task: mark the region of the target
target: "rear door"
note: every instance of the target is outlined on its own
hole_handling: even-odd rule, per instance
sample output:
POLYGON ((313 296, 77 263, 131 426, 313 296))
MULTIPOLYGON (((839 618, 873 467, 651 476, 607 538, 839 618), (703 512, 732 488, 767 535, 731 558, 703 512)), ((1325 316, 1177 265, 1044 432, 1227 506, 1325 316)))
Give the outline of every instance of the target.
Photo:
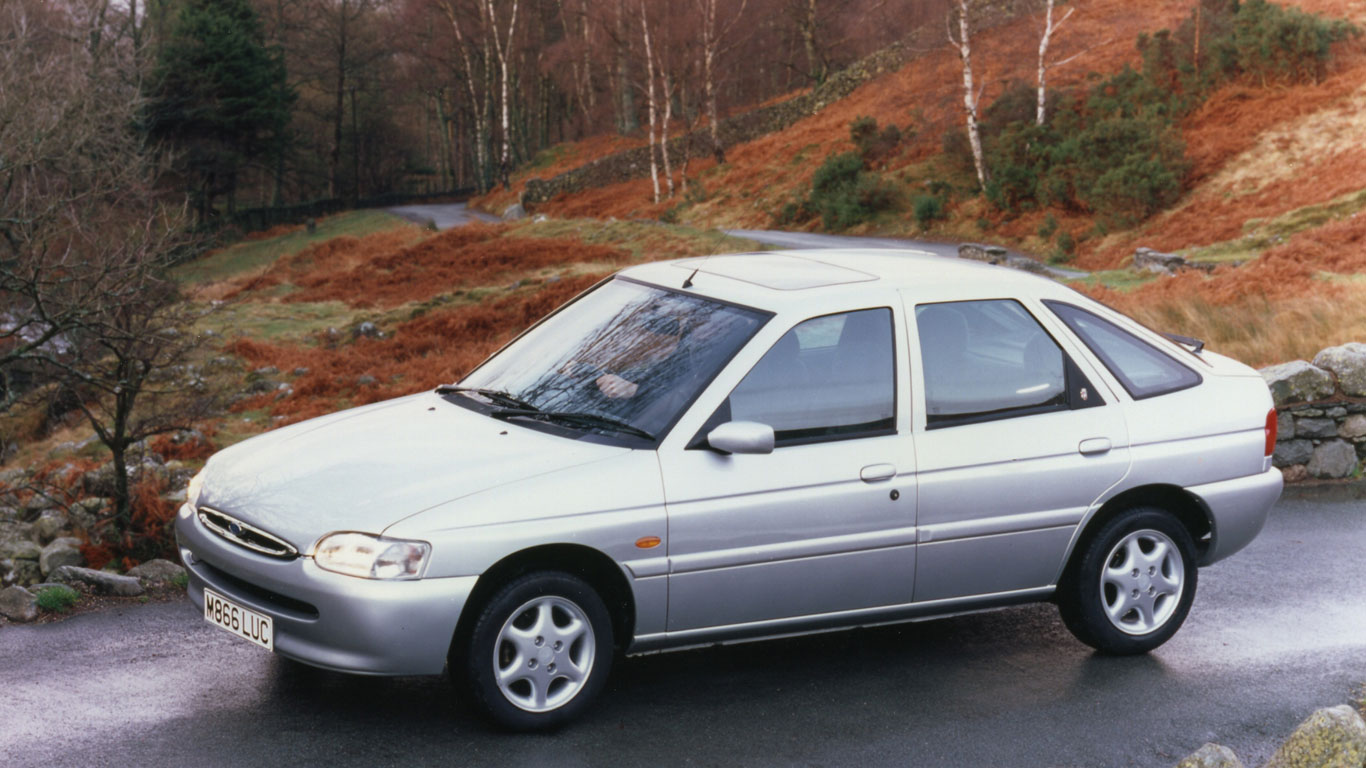
POLYGON ((1040 305, 1005 299, 907 303, 915 364, 912 380, 917 402, 915 436, 919 468, 919 542, 915 597, 916 602, 1034 590, 1053 585, 1076 527, 1095 501, 1126 474, 1130 460, 1125 422, 1117 397, 1096 387, 1100 379, 1064 347, 1073 342, 1046 329, 1036 316, 1044 311, 1040 305))

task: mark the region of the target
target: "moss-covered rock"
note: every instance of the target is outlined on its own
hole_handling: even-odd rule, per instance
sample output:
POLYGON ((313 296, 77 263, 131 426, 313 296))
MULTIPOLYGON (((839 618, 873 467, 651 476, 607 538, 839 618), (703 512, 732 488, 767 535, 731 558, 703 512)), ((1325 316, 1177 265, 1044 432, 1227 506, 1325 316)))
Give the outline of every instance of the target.
POLYGON ((1303 722, 1267 763, 1266 768, 1362 768, 1366 763, 1366 724, 1358 713, 1347 704, 1335 707, 1320 709, 1303 722))
POLYGON ((1187 757, 1177 764, 1176 768, 1245 768, 1243 763, 1232 750, 1221 745, 1210 743, 1206 743, 1198 750, 1187 757))

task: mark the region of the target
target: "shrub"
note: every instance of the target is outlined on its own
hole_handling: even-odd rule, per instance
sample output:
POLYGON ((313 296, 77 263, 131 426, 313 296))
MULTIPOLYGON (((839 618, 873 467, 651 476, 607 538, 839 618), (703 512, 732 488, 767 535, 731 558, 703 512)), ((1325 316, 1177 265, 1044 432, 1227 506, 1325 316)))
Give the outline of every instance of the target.
POLYGON ((1326 19, 1293 7, 1276 5, 1262 0, 1248 0, 1238 6, 1233 25, 1233 45, 1238 69, 1243 73, 1256 78, 1264 85, 1271 79, 1286 82, 1316 82, 1322 77, 1330 56, 1331 43, 1360 33, 1359 29, 1345 21, 1326 19))
POLYGON ((826 230, 842 230, 868 220, 880 212, 895 207, 898 195, 896 187, 868 169, 870 164, 884 158, 894 150, 901 138, 899 130, 890 125, 879 132, 874 118, 860 117, 851 124, 851 136, 858 150, 829 155, 813 175, 811 190, 804 200, 786 203, 774 217, 781 225, 802 221, 819 215, 826 230))
POLYGON ((913 202, 913 210, 914 218, 921 227, 926 227, 933 221, 945 218, 944 201, 941 197, 934 195, 918 195, 913 202))
POLYGON ((879 132, 875 117, 860 116, 851 123, 850 134, 865 167, 870 169, 881 165, 892 156, 902 141, 902 133, 895 124, 888 124, 879 132))
POLYGON ((69 610, 79 599, 79 592, 65 585, 55 585, 42 589, 36 596, 36 601, 38 606, 45 611, 59 613, 69 610))
POLYGON ((1053 214, 1049 213, 1045 217, 1044 221, 1040 225, 1037 231, 1038 236, 1045 240, 1050 239, 1057 230, 1059 225, 1057 220, 1053 214))
POLYGON ((1075 252, 1077 243, 1074 237, 1068 231, 1063 231, 1058 235, 1056 243, 1059 250, 1070 258, 1075 252))

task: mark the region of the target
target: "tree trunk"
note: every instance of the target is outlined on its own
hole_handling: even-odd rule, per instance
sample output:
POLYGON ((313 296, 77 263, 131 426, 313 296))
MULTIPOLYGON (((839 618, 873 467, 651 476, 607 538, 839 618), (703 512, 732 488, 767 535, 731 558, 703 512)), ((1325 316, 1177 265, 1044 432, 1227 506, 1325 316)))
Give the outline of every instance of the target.
POLYGON ((629 43, 626 22, 626 0, 618 0, 615 24, 615 91, 616 127, 619 135, 628 135, 634 133, 639 127, 635 111, 635 106, 630 79, 629 56, 629 43))
POLYGON ((978 95, 975 90, 971 62, 970 27, 969 14, 970 0, 958 0, 958 16, 959 38, 955 40, 950 32, 950 40, 956 47, 961 58, 964 93, 963 99, 967 134, 974 162, 975 172, 981 188, 985 190, 987 182, 987 176, 984 164, 978 117, 978 95))
POLYGON ((642 0, 640 6, 647 79, 648 119, 649 119, 648 138, 650 172, 653 189, 653 200, 656 204, 660 202, 660 187, 656 155, 657 121, 657 101, 656 97, 653 53, 644 0, 642 0))
POLYGON ((336 71, 333 112, 333 140, 329 155, 329 197, 336 198, 340 196, 339 175, 344 116, 344 100, 346 84, 346 63, 348 28, 348 8, 349 0, 341 0, 338 6, 338 42, 336 50, 336 71))
POLYGON ((669 124, 672 117, 673 95, 672 81, 667 71, 665 63, 660 61, 660 71, 664 94, 664 115, 663 113, 660 147, 668 197, 672 199, 675 193, 669 150, 669 124))

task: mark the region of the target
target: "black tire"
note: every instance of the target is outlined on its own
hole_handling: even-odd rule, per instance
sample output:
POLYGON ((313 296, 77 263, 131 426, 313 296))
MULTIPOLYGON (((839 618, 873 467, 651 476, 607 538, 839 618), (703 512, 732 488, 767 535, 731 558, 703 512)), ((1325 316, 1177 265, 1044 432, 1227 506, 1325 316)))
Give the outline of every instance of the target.
POLYGON ((541 571, 522 575, 497 590, 480 611, 466 642, 459 645, 464 658, 451 658, 451 669, 463 669, 463 675, 452 675, 478 711, 500 727, 516 731, 536 731, 556 728, 576 718, 593 700, 605 684, 613 659, 612 621, 602 599, 590 585, 575 576, 560 571, 541 571), (504 670, 506 684, 500 685, 498 670, 504 670))
POLYGON ((1195 547, 1190 533, 1174 516, 1158 508, 1142 507, 1129 510, 1104 524, 1094 535, 1088 537, 1058 586, 1057 603, 1065 625, 1077 639, 1105 654, 1126 655, 1146 653, 1162 645, 1176 633, 1188 614, 1196 592, 1198 576, 1195 547))

